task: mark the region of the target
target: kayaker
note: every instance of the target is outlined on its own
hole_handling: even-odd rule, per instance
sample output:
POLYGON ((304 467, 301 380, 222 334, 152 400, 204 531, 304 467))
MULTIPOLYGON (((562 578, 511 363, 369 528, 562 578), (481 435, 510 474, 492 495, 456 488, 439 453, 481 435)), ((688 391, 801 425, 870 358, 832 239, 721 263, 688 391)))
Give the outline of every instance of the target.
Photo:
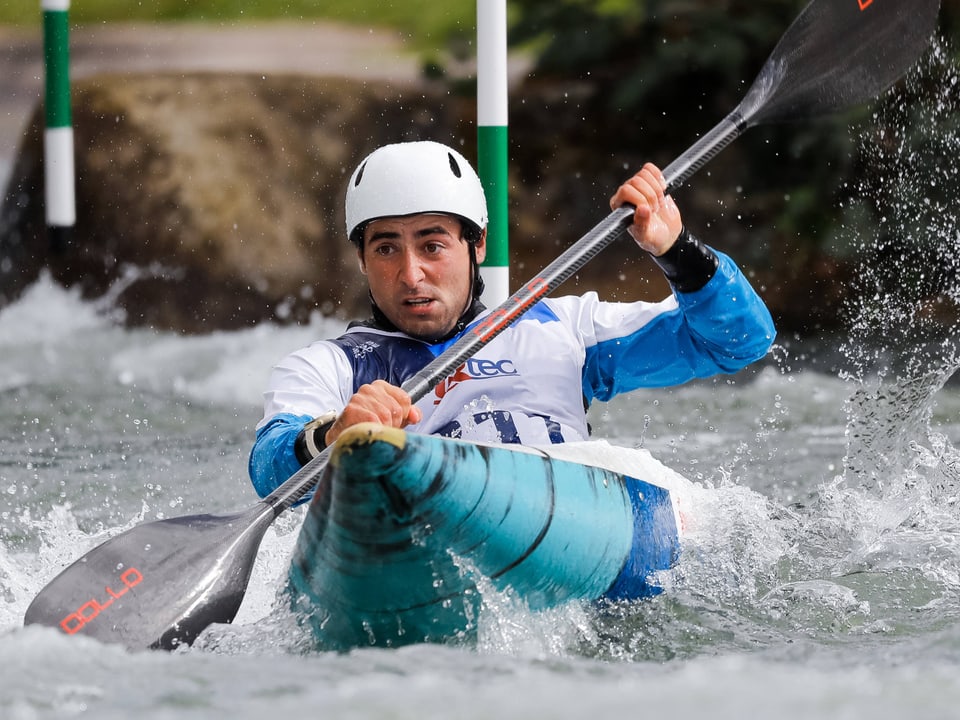
POLYGON ((666 274, 674 293, 661 302, 603 303, 595 293, 542 300, 415 405, 399 386, 456 340, 471 323, 483 321, 479 267, 486 253, 487 208, 480 180, 468 161, 454 149, 432 141, 384 145, 365 158, 351 175, 346 193, 346 233, 357 249, 360 270, 367 278, 372 308, 371 319, 352 324, 340 338, 318 341, 285 357, 272 371, 248 466, 253 483, 260 496, 267 495, 353 424, 368 421, 456 438, 535 445, 588 439, 587 412, 590 403, 643 387, 665 387, 716 374, 735 372, 766 355, 776 334, 768 310, 731 258, 704 245, 686 229, 659 169, 650 163, 619 187, 611 199, 611 208, 630 203, 637 208, 629 234, 666 274))

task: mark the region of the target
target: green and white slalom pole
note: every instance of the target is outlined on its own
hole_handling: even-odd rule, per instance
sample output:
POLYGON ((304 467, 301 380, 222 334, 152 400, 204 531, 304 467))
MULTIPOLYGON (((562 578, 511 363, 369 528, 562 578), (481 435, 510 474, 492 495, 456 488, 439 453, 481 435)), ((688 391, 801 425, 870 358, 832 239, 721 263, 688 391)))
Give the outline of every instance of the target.
POLYGON ((478 88, 477 92, 478 144, 478 172, 484 187, 489 213, 486 259, 480 267, 485 286, 482 300, 489 307, 497 306, 509 298, 508 182, 507 178, 508 156, 508 136, 507 41, 507 23, 506 0, 477 0, 477 28, 478 88))
POLYGON ((63 251, 67 247, 76 219, 74 165, 74 148, 70 94, 69 65, 69 24, 68 17, 70 0, 40 0, 43 13, 45 76, 44 188, 46 223, 49 243, 53 251, 63 251))

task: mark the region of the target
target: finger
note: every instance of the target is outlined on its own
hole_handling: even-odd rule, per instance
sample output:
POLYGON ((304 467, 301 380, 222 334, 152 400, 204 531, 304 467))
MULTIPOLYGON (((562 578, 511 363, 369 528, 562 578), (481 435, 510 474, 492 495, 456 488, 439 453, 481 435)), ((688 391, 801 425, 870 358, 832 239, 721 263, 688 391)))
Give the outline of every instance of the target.
POLYGON ((394 427, 401 427, 408 423, 408 418, 412 404, 410 395, 401 389, 382 380, 378 380, 368 385, 362 386, 351 402, 356 400, 358 412, 370 412, 369 420, 394 427))
POLYGON ((665 184, 663 181, 662 175, 656 167, 648 164, 630 180, 630 184, 641 193, 650 207, 655 210, 659 208, 664 197, 665 184))
POLYGON ((421 421, 423 416, 422 411, 414 405, 411 397, 401 388, 384 382, 383 391, 389 395, 397 404, 398 409, 397 422, 396 427, 404 427, 411 424, 415 424, 421 421))
POLYGON ((403 427, 421 422, 423 415, 421 410, 414 405, 411 405, 405 421, 403 427))
POLYGON ((661 172, 653 165, 647 164, 632 177, 623 183, 611 199, 610 203, 612 210, 629 203, 638 209, 637 218, 641 219, 660 208, 664 196, 665 182, 661 172))
POLYGON ((391 408, 397 421, 401 422, 405 421, 408 416, 413 405, 411 397, 401 388, 385 383, 383 390, 391 400, 391 408))
POLYGON ((661 170, 657 166, 652 163, 646 163, 643 168, 643 170, 647 171, 654 180, 657 185, 659 186, 661 193, 665 194, 667 190, 667 181, 661 170))

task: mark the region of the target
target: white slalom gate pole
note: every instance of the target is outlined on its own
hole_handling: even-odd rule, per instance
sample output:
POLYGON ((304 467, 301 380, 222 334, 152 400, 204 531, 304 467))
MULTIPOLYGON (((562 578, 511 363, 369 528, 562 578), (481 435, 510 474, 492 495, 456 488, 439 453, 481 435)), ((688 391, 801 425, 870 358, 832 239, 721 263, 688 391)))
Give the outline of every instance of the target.
POLYGON ((43 14, 45 77, 44 190, 47 233, 51 249, 56 252, 66 250, 76 219, 74 153, 69 74, 69 26, 68 17, 70 0, 40 0, 43 14))
POLYGON ((489 307, 497 306, 509 298, 508 183, 508 149, 507 26, 506 0, 477 0, 477 69, 478 172, 484 187, 489 214, 486 258, 480 269, 485 285, 482 301, 489 307))

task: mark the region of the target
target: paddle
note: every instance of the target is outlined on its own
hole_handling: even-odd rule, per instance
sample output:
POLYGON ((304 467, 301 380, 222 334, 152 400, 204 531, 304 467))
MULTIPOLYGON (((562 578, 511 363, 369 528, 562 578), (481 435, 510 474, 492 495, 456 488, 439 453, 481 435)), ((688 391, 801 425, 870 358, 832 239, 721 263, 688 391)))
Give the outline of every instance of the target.
MULTIPOLYGON (((197 515, 150 522, 135 527, 99 545, 63 571, 38 594, 26 612, 25 623, 57 627, 69 634, 79 634, 136 648, 172 648, 181 643, 191 643, 207 625, 232 621, 239 609, 262 538, 275 517, 314 490, 327 463, 329 449, 292 476, 273 493, 249 509, 233 515, 197 515)), ((684 181, 748 128, 760 123, 811 118, 868 100, 897 80, 919 58, 935 28, 940 0, 813 0, 784 34, 742 102, 726 118, 663 171, 671 190, 684 181)), ((402 385, 416 402, 542 298, 552 292, 612 242, 630 225, 633 208, 618 208, 432 362, 402 385)))

